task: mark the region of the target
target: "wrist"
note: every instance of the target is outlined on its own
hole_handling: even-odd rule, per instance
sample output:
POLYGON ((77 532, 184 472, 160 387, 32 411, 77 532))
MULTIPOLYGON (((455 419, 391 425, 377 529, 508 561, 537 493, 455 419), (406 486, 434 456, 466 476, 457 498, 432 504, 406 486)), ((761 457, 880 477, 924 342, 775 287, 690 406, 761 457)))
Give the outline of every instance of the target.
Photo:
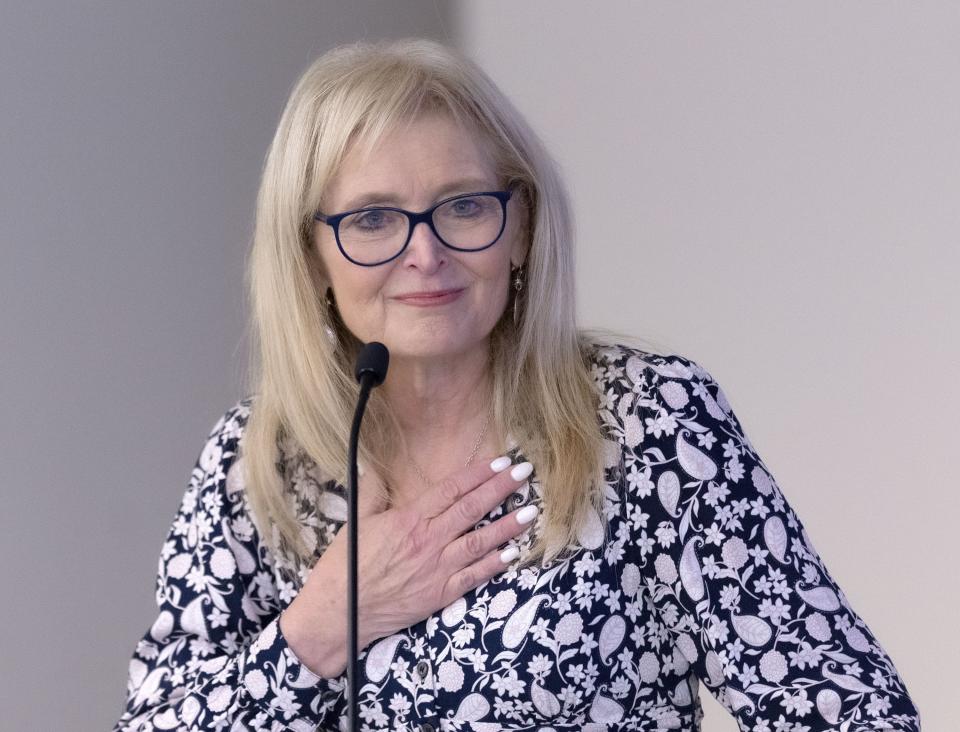
POLYGON ((295 598, 287 608, 281 612, 279 621, 280 629, 286 640, 289 648, 310 671, 323 678, 334 678, 342 674, 346 668, 346 641, 345 618, 321 618, 316 613, 306 616, 295 598))

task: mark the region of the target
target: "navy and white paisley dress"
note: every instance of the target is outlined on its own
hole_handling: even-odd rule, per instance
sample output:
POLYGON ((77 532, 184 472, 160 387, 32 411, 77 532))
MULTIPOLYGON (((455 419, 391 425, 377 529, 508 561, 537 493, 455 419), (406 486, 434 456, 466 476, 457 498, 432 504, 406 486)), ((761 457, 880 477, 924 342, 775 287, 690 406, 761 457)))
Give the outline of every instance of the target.
MULTIPOLYGON (((920 730, 919 715, 893 663, 827 571, 794 511, 745 435, 720 386, 700 365, 679 355, 658 355, 622 345, 596 350, 591 371, 600 392, 599 415, 607 439, 605 509, 587 521, 575 552, 551 563, 518 571, 514 566, 418 624, 369 645, 362 653, 361 717, 363 730, 588 730, 699 730, 702 713, 697 693, 702 683, 749 732, 920 730)), ((160 554, 156 619, 137 645, 129 665, 126 707, 114 730, 339 730, 345 723, 344 678, 320 679, 299 662, 280 632, 277 614, 293 600, 311 568, 268 551, 255 530, 244 490, 238 446, 254 400, 248 396, 225 413, 209 435, 160 554)), ((344 488, 318 476, 311 461, 288 445, 279 462, 305 532, 317 540, 319 555, 345 521, 344 488)), ((516 496, 489 514, 486 523, 524 501, 541 501, 535 474, 516 496)), ((529 534, 515 540, 523 553, 529 546, 529 534)))

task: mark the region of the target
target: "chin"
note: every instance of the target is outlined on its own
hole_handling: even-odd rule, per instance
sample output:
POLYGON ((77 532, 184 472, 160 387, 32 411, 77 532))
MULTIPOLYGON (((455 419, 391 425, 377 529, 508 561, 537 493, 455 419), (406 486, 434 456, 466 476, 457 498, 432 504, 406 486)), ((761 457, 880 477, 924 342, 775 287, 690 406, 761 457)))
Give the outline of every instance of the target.
POLYGON ((439 358, 459 355, 481 347, 486 343, 486 337, 465 337, 464 333, 452 334, 432 332, 419 335, 415 333, 407 333, 384 341, 392 357, 407 358, 439 358))

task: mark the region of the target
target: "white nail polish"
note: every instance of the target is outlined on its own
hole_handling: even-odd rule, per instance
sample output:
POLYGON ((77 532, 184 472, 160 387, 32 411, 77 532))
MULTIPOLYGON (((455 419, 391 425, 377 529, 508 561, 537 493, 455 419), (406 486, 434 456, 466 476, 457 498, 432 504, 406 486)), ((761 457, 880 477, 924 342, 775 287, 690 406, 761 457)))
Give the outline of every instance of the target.
POLYGON ((516 559, 519 555, 519 550, 516 546, 511 546, 506 549, 500 554, 500 558, 503 563, 509 563, 516 559))
POLYGON ((516 515, 516 520, 521 524, 526 524, 531 522, 539 513, 537 506, 533 505, 528 505, 518 511, 516 515))
POLYGON ((490 463, 490 467, 493 471, 498 473, 501 472, 511 465, 512 462, 510 457, 506 456, 502 456, 494 460, 490 463))
POLYGON ((533 471, 533 467, 531 463, 527 462, 523 462, 515 466, 511 471, 511 477, 516 481, 522 481, 529 477, 533 471))

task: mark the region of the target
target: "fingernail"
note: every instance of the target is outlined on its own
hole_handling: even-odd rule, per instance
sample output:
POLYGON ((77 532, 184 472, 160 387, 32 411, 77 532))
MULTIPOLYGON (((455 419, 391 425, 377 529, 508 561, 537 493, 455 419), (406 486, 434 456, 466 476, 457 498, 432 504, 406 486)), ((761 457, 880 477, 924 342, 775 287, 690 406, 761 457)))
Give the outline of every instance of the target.
POLYGON ((361 477, 364 475, 365 471, 363 464, 358 462, 357 466, 358 476, 361 477))
POLYGON ((518 557, 520 552, 518 548, 514 546, 511 546, 506 549, 500 554, 500 558, 503 563, 509 563, 513 561, 518 557))
POLYGON ((516 520, 521 524, 526 524, 531 522, 538 514, 538 508, 534 505, 528 505, 518 511, 516 515, 516 520))
POLYGON ((511 465, 512 461, 510 457, 506 456, 502 456, 494 460, 490 463, 490 467, 493 471, 498 473, 501 472, 511 465))
POLYGON ((511 471, 510 476, 516 481, 520 481, 524 480, 531 475, 533 471, 533 465, 529 462, 524 462, 515 466, 511 471))

